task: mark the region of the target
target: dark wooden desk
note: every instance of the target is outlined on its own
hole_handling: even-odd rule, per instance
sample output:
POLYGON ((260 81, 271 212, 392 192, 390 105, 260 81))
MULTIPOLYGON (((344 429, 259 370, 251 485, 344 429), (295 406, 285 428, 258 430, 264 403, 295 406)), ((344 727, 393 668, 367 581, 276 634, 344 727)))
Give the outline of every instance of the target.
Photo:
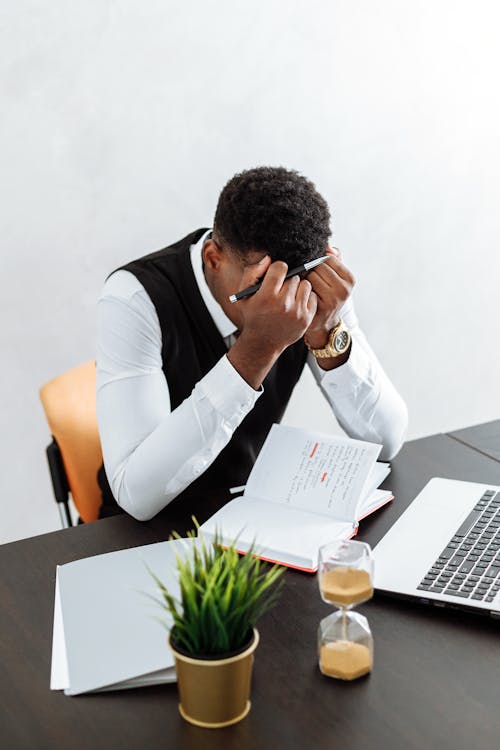
POLYGON ((458 441, 499 462, 500 462, 500 420, 496 420, 485 424, 479 425, 448 433, 449 436, 458 441))
MULTIPOLYGON (((280 605, 260 623, 261 643, 257 651, 250 716, 238 725, 222 730, 201 730, 184 723, 178 715, 175 685, 72 698, 49 691, 55 565, 102 552, 165 540, 173 524, 167 514, 143 525, 124 515, 0 547, 0 746, 6 750, 87 749, 95 750, 176 748, 285 750, 310 748, 439 750, 492 750, 499 745, 500 673, 499 621, 377 597, 361 608, 370 621, 375 641, 375 667, 372 675, 354 683, 341 683, 321 676, 316 665, 316 635, 318 622, 332 611, 320 601, 315 577, 292 571, 286 573, 286 584, 280 605)), ((448 436, 439 435, 407 443, 395 461, 387 485, 395 491, 396 501, 363 523, 359 538, 375 544, 433 475, 500 485, 500 463, 448 436)), ((177 512, 174 526, 181 532, 188 527, 177 512)))

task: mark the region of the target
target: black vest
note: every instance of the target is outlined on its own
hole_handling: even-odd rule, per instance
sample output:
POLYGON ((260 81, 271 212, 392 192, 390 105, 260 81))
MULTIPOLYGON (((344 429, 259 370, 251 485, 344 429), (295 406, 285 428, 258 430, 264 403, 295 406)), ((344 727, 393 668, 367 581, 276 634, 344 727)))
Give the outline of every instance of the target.
MULTIPOLYGON (((226 346, 201 297, 191 264, 190 246, 198 241, 207 230, 201 228, 174 244, 130 263, 121 268, 134 274, 149 295, 156 309, 162 333, 162 352, 163 368, 169 388, 172 411, 190 395, 195 385, 227 352, 226 346)), ((305 364, 308 350, 300 339, 281 355, 264 381, 264 391, 251 411, 235 431, 230 441, 204 473, 197 478, 174 500, 176 508, 182 503, 189 519, 192 512, 191 505, 204 494, 244 484, 272 424, 281 420, 284 411, 305 364)), ((103 467, 97 476, 104 496, 101 517, 120 512, 111 492, 103 467)))

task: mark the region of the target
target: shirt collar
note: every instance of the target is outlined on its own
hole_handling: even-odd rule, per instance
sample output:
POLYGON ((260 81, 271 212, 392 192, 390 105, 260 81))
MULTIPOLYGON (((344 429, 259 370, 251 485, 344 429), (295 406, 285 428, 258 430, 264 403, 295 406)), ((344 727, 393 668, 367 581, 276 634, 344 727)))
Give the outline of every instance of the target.
POLYGON ((194 275, 202 298, 214 322, 222 337, 226 338, 234 334, 237 329, 234 324, 227 316, 220 305, 213 296, 206 281, 203 269, 202 258, 202 247, 212 230, 209 230, 201 237, 199 241, 190 247, 190 254, 194 275))

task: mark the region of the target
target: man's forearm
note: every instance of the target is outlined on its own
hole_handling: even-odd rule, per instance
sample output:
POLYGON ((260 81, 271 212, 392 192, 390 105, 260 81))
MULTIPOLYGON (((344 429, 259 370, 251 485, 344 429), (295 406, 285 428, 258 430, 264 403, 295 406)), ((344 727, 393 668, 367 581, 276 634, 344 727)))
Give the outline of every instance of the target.
POLYGON ((328 400, 337 420, 348 436, 359 439, 382 443, 383 448, 380 458, 387 461, 399 451, 406 433, 408 418, 406 405, 381 366, 362 333, 358 329, 353 332, 352 347, 349 358, 344 367, 326 372, 319 367, 319 361, 309 355, 308 361, 314 376, 328 400))
POLYGON ((173 411, 168 411, 169 395, 163 372, 117 380, 97 389, 97 410, 106 469, 114 497, 124 510, 139 520, 149 520, 179 494, 207 468, 230 440, 234 431, 252 408, 258 396, 241 378, 224 356, 196 386, 192 394, 173 411), (143 406, 140 418, 130 419, 129 403, 139 403, 143 406))
POLYGON ((233 366, 239 374, 250 386, 256 390, 260 388, 265 378, 278 358, 281 352, 272 347, 268 347, 264 339, 247 335, 243 332, 236 341, 229 351, 227 357, 233 366))

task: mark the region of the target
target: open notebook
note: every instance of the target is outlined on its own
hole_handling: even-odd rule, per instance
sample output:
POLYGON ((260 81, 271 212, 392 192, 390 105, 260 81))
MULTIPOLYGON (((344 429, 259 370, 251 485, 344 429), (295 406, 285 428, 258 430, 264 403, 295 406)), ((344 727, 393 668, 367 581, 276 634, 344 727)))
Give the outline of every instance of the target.
POLYGON ((390 471, 389 464, 376 462, 382 445, 318 433, 281 425, 273 425, 251 472, 243 496, 232 500, 201 526, 200 531, 207 540, 212 540, 217 530, 221 532, 223 544, 229 544, 237 537, 237 550, 245 553, 256 541, 256 553, 264 559, 311 572, 317 571, 318 547, 337 539, 347 539, 356 534, 359 520, 393 499, 392 492, 376 489, 390 471))
POLYGON ((160 620, 167 620, 167 613, 147 595, 158 597, 158 590, 146 566, 152 570, 176 597, 179 589, 176 569, 175 550, 189 550, 193 543, 190 539, 158 543, 96 556, 57 566, 56 578, 51 677, 50 687, 54 690, 64 690, 67 695, 121 689, 175 681, 176 677, 173 656, 167 642, 168 630, 160 620))

